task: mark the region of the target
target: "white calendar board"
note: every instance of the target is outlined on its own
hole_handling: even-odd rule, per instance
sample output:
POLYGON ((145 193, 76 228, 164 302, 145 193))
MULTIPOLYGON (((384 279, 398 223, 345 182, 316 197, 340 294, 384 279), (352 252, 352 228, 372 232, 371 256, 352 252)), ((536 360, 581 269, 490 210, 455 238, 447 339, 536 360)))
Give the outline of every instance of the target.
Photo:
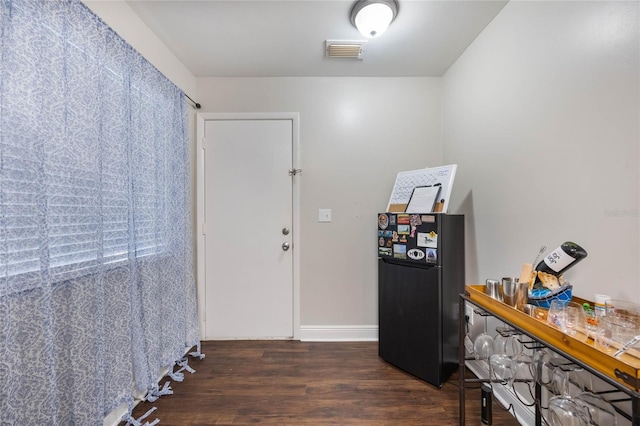
POLYGON ((445 166, 398 172, 388 205, 387 211, 392 212, 405 212, 407 206, 414 188, 421 186, 440 185, 441 189, 434 212, 439 212, 446 213, 448 210, 448 205, 450 198, 456 171, 458 165, 449 165, 445 166))

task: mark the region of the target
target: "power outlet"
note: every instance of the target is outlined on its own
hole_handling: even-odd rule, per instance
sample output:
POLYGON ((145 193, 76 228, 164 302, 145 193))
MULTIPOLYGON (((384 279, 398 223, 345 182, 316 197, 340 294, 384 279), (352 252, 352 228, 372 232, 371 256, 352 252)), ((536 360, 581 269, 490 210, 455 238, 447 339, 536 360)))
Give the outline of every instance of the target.
POLYGON ((473 307, 467 304, 465 306, 465 316, 468 317, 468 321, 469 325, 473 325, 474 323, 474 312, 473 307))

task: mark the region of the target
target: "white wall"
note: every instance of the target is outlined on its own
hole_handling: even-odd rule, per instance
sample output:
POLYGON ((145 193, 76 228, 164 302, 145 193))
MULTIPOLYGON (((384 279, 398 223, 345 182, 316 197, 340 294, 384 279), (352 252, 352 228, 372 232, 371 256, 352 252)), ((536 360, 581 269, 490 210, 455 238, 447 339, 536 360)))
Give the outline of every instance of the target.
POLYGON ((301 326, 342 325, 377 325, 377 212, 385 210, 397 171, 442 165, 440 78, 332 78, 199 78, 197 89, 205 112, 300 112, 300 128, 301 204, 300 208, 301 326), (318 208, 332 208, 332 223, 318 223, 318 208))
POLYGON ((181 88, 204 105, 202 112, 297 111, 301 113, 301 165, 303 169, 301 205, 301 315, 302 325, 377 325, 375 247, 375 212, 384 209, 397 171, 453 163, 459 164, 450 211, 467 214, 467 282, 483 282, 486 278, 517 274, 522 263, 532 261, 542 243, 552 249, 564 240, 574 240, 586 248, 590 257, 567 274, 581 297, 591 298, 594 291, 605 291, 616 297, 640 299, 639 209, 639 139, 638 2, 510 2, 443 78, 363 78, 195 79, 122 1, 84 0, 92 9, 181 88), (333 223, 317 224, 317 208, 333 208, 333 223))
POLYGON ((595 291, 640 302, 639 259, 639 187, 640 95, 638 2, 527 2, 511 1, 446 74, 443 82, 444 162, 459 164, 451 206, 467 215, 467 282, 483 283, 485 279, 519 274, 522 263, 532 262, 541 244, 553 249, 567 239, 582 244, 590 256, 565 275, 574 285, 574 294, 591 300, 595 291))
POLYGON ((384 210, 397 172, 442 164, 440 78, 334 78, 228 79, 206 78, 197 80, 146 26, 126 3, 120 0, 82 0, 90 8, 179 87, 203 105, 202 110, 190 110, 192 132, 191 147, 195 147, 195 112, 240 112, 291 111, 301 113, 301 166, 304 170, 301 180, 301 322, 303 326, 344 325, 377 325, 377 260, 376 240, 377 212, 384 210), (327 224, 317 223, 317 208, 332 208, 334 222, 327 224))

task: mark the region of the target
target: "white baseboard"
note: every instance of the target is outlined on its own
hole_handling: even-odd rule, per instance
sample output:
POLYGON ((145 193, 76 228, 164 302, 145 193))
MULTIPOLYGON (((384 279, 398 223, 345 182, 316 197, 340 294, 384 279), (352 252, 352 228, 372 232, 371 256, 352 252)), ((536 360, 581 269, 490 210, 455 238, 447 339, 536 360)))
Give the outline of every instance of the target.
POLYGON ((323 341, 327 342, 340 341, 378 341, 378 325, 373 325, 369 326, 300 326, 300 341, 323 341))

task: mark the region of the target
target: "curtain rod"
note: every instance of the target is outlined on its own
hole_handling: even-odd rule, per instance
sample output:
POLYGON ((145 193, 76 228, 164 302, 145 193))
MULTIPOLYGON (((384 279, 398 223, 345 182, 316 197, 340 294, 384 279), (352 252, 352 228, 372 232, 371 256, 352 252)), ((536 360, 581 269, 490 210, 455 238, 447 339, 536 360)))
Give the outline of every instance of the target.
POLYGON ((196 102, 185 93, 185 97, 194 104, 194 105, 196 109, 200 109, 201 108, 201 104, 196 102))

